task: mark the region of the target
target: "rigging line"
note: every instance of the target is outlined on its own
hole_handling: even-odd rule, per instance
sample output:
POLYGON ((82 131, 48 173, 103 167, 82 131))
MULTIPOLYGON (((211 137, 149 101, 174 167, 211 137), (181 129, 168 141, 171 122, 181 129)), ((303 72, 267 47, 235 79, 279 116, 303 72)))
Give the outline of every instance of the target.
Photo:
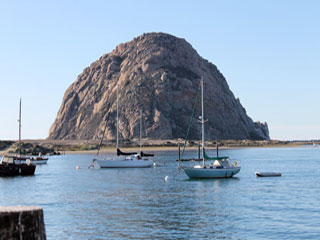
POLYGON ((193 115, 194 117, 195 108, 197 103, 198 97, 200 90, 201 86, 201 82, 200 81, 199 87, 197 91, 197 93, 193 107, 192 114, 189 121, 189 124, 187 132, 185 139, 184 145, 182 153, 181 158, 183 157, 186 145, 187 140, 191 126, 193 115))
POLYGON ((107 120, 105 126, 103 133, 100 143, 98 147, 97 156, 99 155, 100 150, 103 140, 104 136, 107 126, 107 120))

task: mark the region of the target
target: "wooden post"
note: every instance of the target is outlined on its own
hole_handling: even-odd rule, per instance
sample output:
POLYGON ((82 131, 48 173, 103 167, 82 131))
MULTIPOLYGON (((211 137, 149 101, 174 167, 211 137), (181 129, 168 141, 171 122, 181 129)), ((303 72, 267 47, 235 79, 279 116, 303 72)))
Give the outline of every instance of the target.
POLYGON ((18 119, 19 125, 19 157, 21 157, 21 99, 20 97, 19 112, 19 121, 18 119))
POLYGON ((217 159, 219 155, 218 145, 218 142, 216 142, 216 155, 217 159))
POLYGON ((200 143, 199 141, 198 148, 198 161, 200 161, 200 143))
POLYGON ((13 206, 9 207, 0 207, 0 239, 29 239, 46 240, 46 235, 43 214, 43 209, 39 207, 31 206, 13 206))
POLYGON ((180 147, 180 143, 178 143, 178 157, 179 165, 181 160, 180 147))

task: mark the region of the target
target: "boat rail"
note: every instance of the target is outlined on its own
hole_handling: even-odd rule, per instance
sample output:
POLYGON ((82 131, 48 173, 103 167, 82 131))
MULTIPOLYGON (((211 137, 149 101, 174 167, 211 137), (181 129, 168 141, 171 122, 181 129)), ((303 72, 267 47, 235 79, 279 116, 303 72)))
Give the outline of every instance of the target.
MULTIPOLYGON (((117 156, 116 157, 112 156, 114 157, 102 157, 99 159, 104 160, 112 160, 110 161, 115 160, 126 160, 126 158, 117 156)), ((93 161, 97 160, 97 158, 93 158, 93 161)))

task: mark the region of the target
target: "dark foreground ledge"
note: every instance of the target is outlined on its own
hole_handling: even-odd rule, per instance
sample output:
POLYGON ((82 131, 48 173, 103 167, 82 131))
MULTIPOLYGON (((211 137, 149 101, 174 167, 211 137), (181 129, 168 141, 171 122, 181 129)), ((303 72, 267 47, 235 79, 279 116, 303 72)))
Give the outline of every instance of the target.
POLYGON ((46 238, 45 228, 42 208, 33 206, 12 206, 10 207, 0 207, 0 239, 28 239, 45 240, 46 238))

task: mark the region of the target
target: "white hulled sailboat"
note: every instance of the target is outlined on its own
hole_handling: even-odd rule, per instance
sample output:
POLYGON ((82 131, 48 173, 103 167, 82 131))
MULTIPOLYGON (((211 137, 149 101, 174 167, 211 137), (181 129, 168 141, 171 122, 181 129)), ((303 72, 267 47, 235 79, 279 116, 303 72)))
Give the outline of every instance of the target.
MULTIPOLYGON (((128 153, 122 152, 119 148, 119 86, 117 86, 117 122, 116 126, 117 130, 116 137, 116 142, 117 156, 118 157, 102 159, 104 158, 98 158, 99 153, 98 149, 97 157, 93 159, 93 166, 97 165, 101 168, 143 168, 152 167, 153 165, 153 160, 149 157, 153 157, 153 154, 146 154, 141 151, 141 115, 140 118, 140 153, 128 153)), ((99 148, 99 150, 102 142, 102 141, 101 142, 99 148)))
POLYGON ((204 116, 203 90, 203 79, 201 79, 201 109, 202 113, 200 119, 202 126, 202 165, 196 165, 193 167, 188 168, 184 168, 184 171, 189 178, 192 179, 216 178, 225 178, 232 177, 237 174, 240 170, 240 166, 237 166, 237 163, 231 164, 229 157, 221 157, 211 158, 207 155, 205 151, 204 130, 204 125, 205 121, 204 116), (206 159, 215 161, 209 165, 206 165, 206 159))

